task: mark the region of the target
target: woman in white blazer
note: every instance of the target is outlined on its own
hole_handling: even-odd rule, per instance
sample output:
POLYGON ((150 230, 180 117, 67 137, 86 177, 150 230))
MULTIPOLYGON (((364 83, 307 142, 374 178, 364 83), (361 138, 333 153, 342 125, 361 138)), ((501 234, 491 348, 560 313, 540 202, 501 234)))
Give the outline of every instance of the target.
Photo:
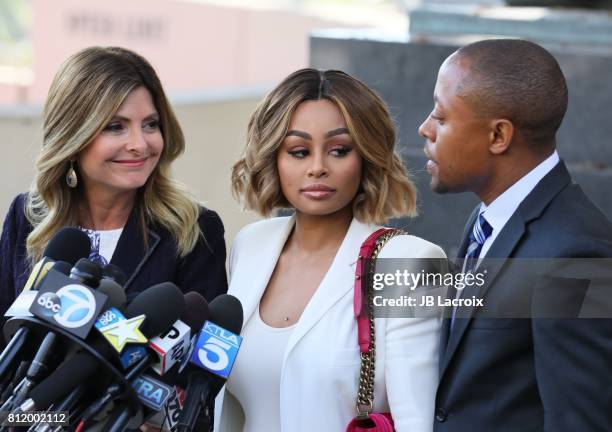
MULTIPOLYGON (((356 323, 353 312, 353 289, 356 262, 362 242, 390 217, 414 214, 416 195, 414 186, 394 149, 395 130, 384 102, 364 84, 343 72, 302 69, 289 76, 267 96, 250 118, 246 153, 233 170, 233 190, 249 207, 267 216, 276 208, 294 208, 293 216, 268 219, 246 226, 235 238, 230 257, 230 292, 241 300, 244 311, 243 343, 224 392, 216 400, 215 431, 274 432, 324 431, 341 432, 355 415, 360 363, 356 323)), ((437 371, 440 319, 434 318, 376 318, 376 339, 375 412, 391 412, 398 432, 427 432, 432 430, 437 371)), ((392 238, 380 253, 379 258, 444 258, 444 252, 437 246, 415 236, 403 235, 392 238)))

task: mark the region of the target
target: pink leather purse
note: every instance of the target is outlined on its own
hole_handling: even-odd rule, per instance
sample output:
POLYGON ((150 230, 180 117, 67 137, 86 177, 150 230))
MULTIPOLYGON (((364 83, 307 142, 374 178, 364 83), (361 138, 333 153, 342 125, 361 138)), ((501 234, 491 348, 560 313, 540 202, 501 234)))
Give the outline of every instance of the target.
POLYGON ((366 419, 358 419, 357 417, 353 418, 347 427, 347 432, 395 432, 393 421, 390 413, 370 413, 366 419))
POLYGON ((375 268, 376 259, 380 251, 387 242, 396 235, 405 234, 402 230, 397 229, 381 228, 372 234, 362 243, 356 267, 356 272, 354 286, 354 311, 358 328, 358 342, 361 354, 360 376, 358 393, 356 405, 357 416, 350 421, 345 432, 395 432, 391 413, 373 413, 374 400, 375 354, 375 326, 372 307, 370 282, 375 268))

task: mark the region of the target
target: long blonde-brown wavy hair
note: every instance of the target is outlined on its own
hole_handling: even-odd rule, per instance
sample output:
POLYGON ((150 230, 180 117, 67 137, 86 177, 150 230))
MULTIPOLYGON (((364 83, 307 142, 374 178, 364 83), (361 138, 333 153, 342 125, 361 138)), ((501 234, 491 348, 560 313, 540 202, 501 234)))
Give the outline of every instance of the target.
POLYGON ((291 208, 290 204, 282 194, 277 166, 277 152, 286 136, 291 118, 297 106, 304 101, 327 99, 334 103, 342 113, 350 134, 363 161, 361 185, 352 205, 354 217, 362 222, 384 224, 391 217, 416 216, 416 189, 398 154, 394 151, 396 140, 396 129, 385 103, 376 93, 356 78, 337 70, 320 71, 312 68, 306 68, 297 71, 288 76, 261 102, 252 115, 248 124, 247 143, 243 157, 234 165, 232 173, 232 189, 235 196, 244 203, 245 207, 268 217, 275 208, 291 208))
POLYGON ((183 133, 163 90, 160 80, 151 65, 141 56, 129 50, 117 47, 89 47, 71 56, 63 63, 53 79, 44 107, 43 116, 43 142, 36 164, 36 176, 29 190, 25 213, 33 228, 27 239, 27 254, 32 263, 40 258, 47 243, 61 227, 78 225, 78 204, 83 197, 80 184, 75 190, 68 187, 65 178, 71 160, 97 136, 114 116, 129 93, 140 85, 149 91, 160 118, 160 127, 164 142, 163 150, 157 165, 144 186, 139 189, 136 195, 135 209, 138 213, 140 230, 145 234, 150 221, 168 230, 176 241, 178 256, 183 256, 192 250, 202 234, 198 225, 199 207, 197 202, 182 184, 172 179, 170 173, 170 165, 184 150, 185 145, 183 133))

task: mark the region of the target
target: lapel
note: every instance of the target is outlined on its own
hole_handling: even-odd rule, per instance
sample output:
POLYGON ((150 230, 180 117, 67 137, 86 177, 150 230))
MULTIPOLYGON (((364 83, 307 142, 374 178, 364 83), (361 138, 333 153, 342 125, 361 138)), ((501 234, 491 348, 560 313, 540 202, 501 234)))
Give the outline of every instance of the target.
POLYGON ((161 238, 159 234, 151 228, 148 229, 148 250, 144 250, 144 240, 142 231, 138 224, 138 211, 136 207, 134 207, 118 241, 115 252, 110 262, 122 269, 127 278, 124 288, 126 292, 144 264, 151 255, 157 246, 161 238))
MULTIPOLYGON (((508 258, 513 256, 514 249, 525 233, 528 223, 540 217, 553 198, 570 183, 571 179, 564 162, 560 161, 536 186, 522 202, 497 237, 487 253, 487 258, 508 258)), ((465 310, 469 315, 465 318, 458 318, 455 322, 453 330, 448 339, 448 343, 441 364, 441 378, 467 329, 476 309, 472 308, 465 310)), ((504 264, 495 259, 495 263, 481 267, 481 270, 487 269, 485 284, 481 287, 474 286, 466 287, 463 297, 468 298, 474 295, 480 298, 484 298, 488 289, 491 287, 504 264)), ((472 225, 475 219, 473 212, 471 220, 472 225)), ((465 255, 465 249, 459 249, 465 255)))
POLYGON ((278 229, 264 233, 265 237, 259 239, 260 241, 250 253, 256 254, 257 259, 248 259, 246 266, 246 272, 241 270, 240 274, 248 276, 249 280, 243 280, 235 279, 234 275, 231 275, 229 294, 233 294, 239 291, 239 297, 242 303, 244 315, 243 323, 247 323, 257 308, 264 292, 268 284, 286 241, 295 224, 295 216, 285 218, 284 224, 278 229))
POLYGON ((374 225, 365 224, 353 219, 345 237, 329 269, 305 309, 289 339, 283 361, 284 365, 291 352, 299 342, 317 323, 346 293, 353 290, 355 273, 355 267, 361 244, 376 228, 374 225))

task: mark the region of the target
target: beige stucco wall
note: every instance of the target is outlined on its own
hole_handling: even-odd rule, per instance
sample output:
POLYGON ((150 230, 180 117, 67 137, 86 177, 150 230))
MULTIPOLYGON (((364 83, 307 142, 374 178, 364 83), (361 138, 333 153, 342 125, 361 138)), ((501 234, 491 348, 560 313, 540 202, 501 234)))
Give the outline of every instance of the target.
POLYGON ((154 67, 166 89, 171 92, 189 92, 195 89, 217 89, 277 82, 293 71, 308 64, 309 33, 315 29, 360 26, 339 21, 309 16, 296 11, 224 6, 189 0, 68 0, 31 0, 32 24, 28 35, 31 46, 33 62, 24 87, 0 85, 0 103, 39 103, 44 100, 53 77, 63 61, 79 50, 89 46, 120 46, 134 50, 145 57, 154 67))
MULTIPOLYGON (((256 215, 242 211, 230 194, 230 178, 231 166, 241 153, 244 147, 246 127, 249 116, 264 93, 266 89, 247 89, 224 94, 205 94, 193 96, 189 100, 173 98, 173 104, 186 136, 186 152, 174 165, 174 176, 186 183, 206 206, 217 211, 220 215, 226 227, 226 240, 229 247, 234 236, 242 226, 257 219, 256 215)), ((34 162, 40 146, 41 128, 40 109, 33 109, 0 112, 0 133, 2 137, 4 151, 0 163, 0 212, 3 218, 13 197, 28 188, 34 173, 34 162)))

